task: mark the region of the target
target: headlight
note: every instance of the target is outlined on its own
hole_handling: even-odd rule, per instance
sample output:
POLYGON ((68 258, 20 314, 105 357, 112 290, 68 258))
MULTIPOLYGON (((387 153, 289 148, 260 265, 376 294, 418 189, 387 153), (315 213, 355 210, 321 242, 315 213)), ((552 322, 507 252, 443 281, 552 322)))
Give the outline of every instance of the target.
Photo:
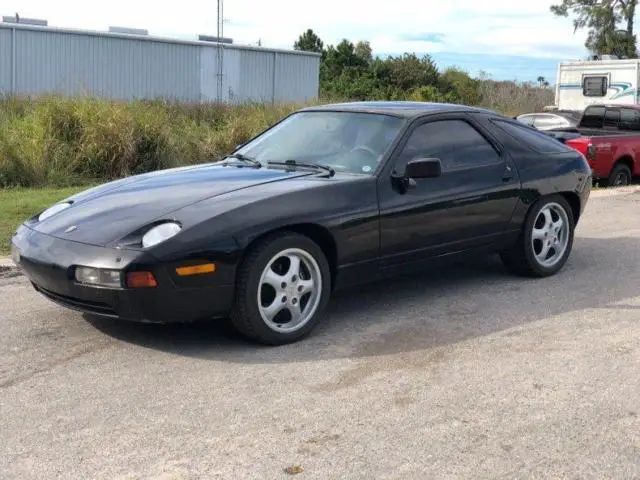
POLYGON ((60 203, 53 206, 47 209, 40 214, 37 221, 42 221, 71 206, 71 202, 63 202, 65 203, 60 203))
POLYGON ((142 244, 143 248, 148 248, 163 242, 176 235, 181 229, 179 224, 172 222, 167 222, 154 227, 147 232, 145 234, 142 239, 142 244))

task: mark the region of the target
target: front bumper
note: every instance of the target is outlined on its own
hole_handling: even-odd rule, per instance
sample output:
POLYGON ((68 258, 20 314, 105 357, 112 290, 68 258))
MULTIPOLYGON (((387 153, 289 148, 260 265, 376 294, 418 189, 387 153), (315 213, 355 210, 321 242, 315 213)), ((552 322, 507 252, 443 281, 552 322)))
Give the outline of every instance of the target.
POLYGON ((52 301, 67 308, 95 315, 134 321, 160 323, 190 322, 195 320, 226 316, 231 308, 233 297, 233 284, 228 275, 203 275, 180 285, 172 274, 175 264, 163 264, 144 256, 141 252, 93 246, 52 237, 22 226, 12 238, 12 256, 37 291, 52 301), (75 281, 73 272, 76 265, 112 269, 152 271, 159 284, 154 288, 111 288, 82 285, 75 281))

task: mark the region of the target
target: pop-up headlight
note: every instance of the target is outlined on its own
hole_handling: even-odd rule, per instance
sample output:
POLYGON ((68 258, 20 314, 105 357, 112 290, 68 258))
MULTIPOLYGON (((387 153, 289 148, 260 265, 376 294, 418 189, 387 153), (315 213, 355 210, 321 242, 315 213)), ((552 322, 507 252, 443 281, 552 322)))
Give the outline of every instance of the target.
POLYGON ((38 217, 38 221, 42 221, 71 206, 71 202, 63 202, 65 203, 60 203, 52 206, 42 212, 38 217))

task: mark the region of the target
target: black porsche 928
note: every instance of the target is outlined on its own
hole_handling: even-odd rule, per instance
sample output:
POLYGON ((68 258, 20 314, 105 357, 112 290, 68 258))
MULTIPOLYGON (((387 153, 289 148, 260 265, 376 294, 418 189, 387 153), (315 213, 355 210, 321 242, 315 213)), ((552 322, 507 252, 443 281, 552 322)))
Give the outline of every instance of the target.
POLYGON ((333 291, 411 271, 433 268, 438 262, 468 255, 499 254, 507 268, 519 274, 541 277, 553 275, 564 266, 572 250, 574 230, 588 200, 592 183, 590 166, 579 152, 532 128, 494 112, 459 105, 405 102, 357 102, 305 108, 289 115, 218 162, 153 172, 114 181, 72 196, 25 221, 12 236, 13 257, 38 292, 65 307, 100 316, 163 323, 227 317, 240 332, 258 342, 275 345, 296 341, 307 335, 320 320, 333 291))

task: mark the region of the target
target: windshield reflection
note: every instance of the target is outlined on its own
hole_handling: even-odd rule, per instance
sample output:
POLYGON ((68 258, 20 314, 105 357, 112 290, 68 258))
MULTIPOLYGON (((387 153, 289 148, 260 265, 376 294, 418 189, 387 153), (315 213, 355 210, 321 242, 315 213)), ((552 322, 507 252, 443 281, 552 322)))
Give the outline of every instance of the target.
POLYGON ((312 163, 326 165, 340 172, 367 174, 373 173, 387 150, 403 125, 403 119, 382 114, 347 112, 312 111, 295 113, 236 151, 265 165, 269 162, 283 162, 290 160, 302 163, 312 163))

